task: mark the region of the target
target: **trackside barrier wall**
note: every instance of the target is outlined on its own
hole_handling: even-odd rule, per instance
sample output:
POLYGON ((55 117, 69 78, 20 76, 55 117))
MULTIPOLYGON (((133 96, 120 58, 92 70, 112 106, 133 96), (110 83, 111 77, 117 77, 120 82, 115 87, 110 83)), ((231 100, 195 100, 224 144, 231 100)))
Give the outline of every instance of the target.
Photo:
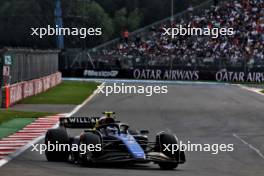
POLYGON ((24 98, 39 94, 39 93, 44 92, 53 87, 61 83, 61 73, 59 72, 52 74, 41 78, 27 81, 25 81, 7 86, 4 87, 4 92, 5 96, 3 96, 3 105, 6 109, 7 108, 13 105, 24 98))
POLYGON ((3 80, 3 74, 2 76, 3 71, 3 67, 1 53, 0 56, 0 107, 2 104, 2 92, 3 94, 2 88, 4 83, 3 80))
POLYGON ((56 73, 58 70, 58 55, 59 51, 57 50, 43 50, 25 49, 3 48, 4 49, 0 49, 0 54, 4 63, 3 65, 9 67, 9 72, 8 79, 5 81, 9 84, 13 84, 29 80, 36 79, 56 73))

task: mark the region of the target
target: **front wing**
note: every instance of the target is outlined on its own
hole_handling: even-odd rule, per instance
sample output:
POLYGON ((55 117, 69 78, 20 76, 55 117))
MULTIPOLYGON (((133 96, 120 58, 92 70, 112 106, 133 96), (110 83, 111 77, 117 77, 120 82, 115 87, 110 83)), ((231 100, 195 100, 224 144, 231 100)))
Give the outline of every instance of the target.
MULTIPOLYGON (((109 163, 117 162, 115 163, 122 162, 143 163, 151 162, 158 163, 165 162, 183 164, 185 161, 185 156, 182 156, 178 158, 180 159, 171 158, 167 156, 162 153, 158 152, 150 152, 146 154, 146 158, 135 158, 130 154, 127 152, 109 152, 95 158, 93 158, 93 162, 104 163, 109 163)), ((184 155, 184 153, 181 154, 184 155)))

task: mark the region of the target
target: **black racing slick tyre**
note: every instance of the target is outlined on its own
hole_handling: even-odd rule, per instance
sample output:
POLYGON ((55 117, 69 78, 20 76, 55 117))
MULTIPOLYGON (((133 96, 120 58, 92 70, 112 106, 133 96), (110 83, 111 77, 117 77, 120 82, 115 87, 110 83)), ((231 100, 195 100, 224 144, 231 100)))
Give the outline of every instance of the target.
MULTIPOLYGON (((69 161, 73 163, 77 163, 79 160, 79 149, 75 150, 71 150, 69 158, 69 161)), ((80 141, 80 137, 76 136, 78 137, 70 138, 70 142, 72 147, 75 146, 79 146, 80 141)))
POLYGON ((179 163, 168 163, 164 162, 166 163, 158 163, 159 167, 163 170, 173 170, 173 169, 177 168, 178 164, 179 163))
MULTIPOLYGON (((179 156, 178 152, 177 152, 173 154, 172 153, 171 151, 166 151, 164 150, 165 148, 164 144, 177 144, 178 142, 175 136, 171 134, 165 133, 161 133, 156 136, 156 144, 155 149, 157 152, 161 152, 172 159, 175 159, 175 161, 177 160, 179 156)), ((159 162, 158 165, 159 165, 161 169, 166 170, 171 170, 177 168, 178 164, 177 162, 159 162)))
MULTIPOLYGON (((80 136, 80 146, 83 145, 83 146, 85 145, 86 147, 92 144, 94 147, 93 151, 89 150, 83 151, 79 150, 79 160, 81 164, 86 165, 92 165, 95 158, 96 159, 100 154, 101 150, 102 149, 97 147, 100 146, 101 148, 101 140, 100 136, 91 132, 87 132, 80 136)), ((82 149, 84 148, 82 147, 81 147, 82 149)))
MULTIPOLYGON (((48 145, 57 145, 57 146, 62 144, 65 145, 69 145, 69 140, 70 142, 66 129, 64 128, 59 128, 55 129, 49 129, 46 134, 45 139, 45 143, 48 148, 48 145)), ((46 157, 48 161, 67 161, 69 157, 69 152, 68 150, 64 151, 60 151, 56 149, 52 150, 46 150, 45 153, 46 157)))

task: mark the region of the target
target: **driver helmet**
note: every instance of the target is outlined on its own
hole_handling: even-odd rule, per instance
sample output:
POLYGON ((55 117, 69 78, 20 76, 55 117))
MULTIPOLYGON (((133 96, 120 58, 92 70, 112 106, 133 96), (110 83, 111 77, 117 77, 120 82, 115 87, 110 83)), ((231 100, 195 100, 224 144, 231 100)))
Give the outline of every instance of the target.
POLYGON ((112 123, 115 123, 115 119, 111 116, 116 113, 112 112, 104 112, 103 114, 105 115, 103 116, 98 120, 98 124, 100 125, 104 125, 112 123))

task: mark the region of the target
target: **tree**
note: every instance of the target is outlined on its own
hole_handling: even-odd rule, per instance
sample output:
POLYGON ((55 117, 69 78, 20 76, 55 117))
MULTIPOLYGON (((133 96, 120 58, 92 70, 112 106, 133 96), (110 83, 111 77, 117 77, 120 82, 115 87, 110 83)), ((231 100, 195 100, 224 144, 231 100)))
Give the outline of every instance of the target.
MULTIPOLYGON (((77 36, 65 36, 65 47, 92 47, 120 35, 120 32, 125 28, 132 31, 162 19, 170 16, 171 0, 87 0, 61 0, 63 21, 65 27, 87 27, 85 28, 94 27, 94 28, 101 27, 104 35, 95 37, 92 36, 85 39, 81 39, 77 36)), ((41 39, 36 36, 31 36, 31 28, 42 27, 47 27, 47 25, 55 26, 54 7, 55 9, 55 0, 0 0, 0 47, 8 46, 15 47, 56 48, 56 36, 47 36, 41 39)), ((189 7, 190 3, 193 7, 206 0, 191 0, 187 1, 183 0, 174 0, 174 12, 177 13, 189 7)))
POLYGON ((125 8, 123 8, 121 9, 116 12, 113 20, 115 31, 116 34, 120 34, 120 32, 126 28, 127 28, 127 19, 126 14, 127 16, 127 12, 125 8))
POLYGON ((49 11, 50 8, 46 6, 49 5, 43 2, 48 0, 41 1, 39 0, 38 1, 34 0, 22 0, 18 1, 14 0, 7 1, 1 1, 0 16, 0 35, 1 41, 0 46, 5 47, 3 46, 18 47, 27 47, 50 48, 55 47, 55 43, 53 39, 49 37, 40 40, 37 36, 31 36, 31 28, 37 27, 41 27, 47 24, 50 24, 50 22, 53 18, 53 11, 49 11), (45 4, 45 7, 41 6, 45 4))
POLYGON ((85 1, 73 4, 69 4, 68 9, 64 9, 64 27, 91 28, 102 28, 102 36, 88 36, 84 39, 80 39, 79 36, 67 36, 66 39, 67 43, 66 43, 68 47, 85 47, 83 46, 89 47, 97 45, 110 39, 113 34, 113 26, 111 18, 105 12, 103 8, 97 3, 93 1, 91 2, 85 1))
POLYGON ((130 13, 129 13, 127 21, 128 25, 128 29, 131 31, 133 31, 139 28, 141 24, 142 18, 142 13, 140 13, 139 9, 135 9, 135 10, 130 13))
POLYGON ((116 12, 116 13, 113 21, 115 29, 115 33, 118 34, 125 29, 130 30, 128 31, 133 31, 139 28, 142 20, 142 15, 139 11, 139 9, 134 9, 132 12, 128 13, 126 8, 123 8, 116 12))

